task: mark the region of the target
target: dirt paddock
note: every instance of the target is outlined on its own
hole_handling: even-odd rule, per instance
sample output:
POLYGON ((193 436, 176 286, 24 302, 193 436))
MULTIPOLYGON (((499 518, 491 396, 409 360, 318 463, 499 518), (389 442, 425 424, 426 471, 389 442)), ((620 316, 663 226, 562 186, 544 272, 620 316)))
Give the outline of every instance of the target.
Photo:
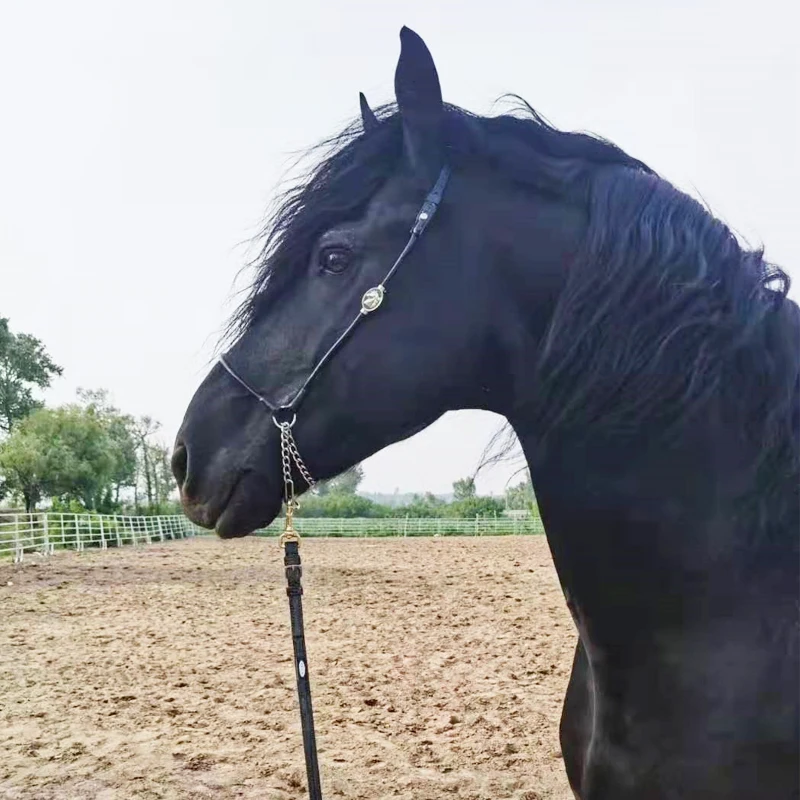
MULTIPOLYGON (((22 566, 0 565, 0 796, 4 799, 238 798, 280 800, 305 798, 305 779, 281 558, 275 540, 251 539, 227 542, 204 538, 133 549, 58 554, 46 561, 31 555, 22 566)), ((324 796, 354 800, 455 798, 459 800, 570 800, 556 732, 575 640, 544 537, 353 540, 306 540, 303 544, 306 625, 324 796)))

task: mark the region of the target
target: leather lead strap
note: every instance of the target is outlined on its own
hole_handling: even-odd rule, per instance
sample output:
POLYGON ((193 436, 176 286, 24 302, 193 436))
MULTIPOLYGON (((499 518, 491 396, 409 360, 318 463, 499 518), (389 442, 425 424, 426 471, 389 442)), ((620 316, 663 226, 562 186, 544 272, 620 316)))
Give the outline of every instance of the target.
POLYGON ((303 590, 301 583, 302 570, 298 541, 286 541, 284 548, 284 561, 287 583, 287 594, 289 598, 290 614, 302 732, 309 794, 310 800, 322 800, 321 784, 318 763, 308 665, 305 643, 302 603, 303 590))

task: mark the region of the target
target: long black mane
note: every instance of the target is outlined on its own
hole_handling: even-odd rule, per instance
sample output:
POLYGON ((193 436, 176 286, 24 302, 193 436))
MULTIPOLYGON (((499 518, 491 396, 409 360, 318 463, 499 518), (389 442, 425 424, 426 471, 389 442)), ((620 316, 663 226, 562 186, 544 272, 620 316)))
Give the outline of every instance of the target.
MULTIPOLYGON (((366 133, 359 118, 340 132, 310 149, 304 156, 313 162, 312 168, 295 179, 277 201, 262 230, 260 252, 251 266, 256 274, 243 301, 230 320, 226 338, 234 338, 246 330, 265 302, 276 295, 280 288, 305 266, 318 236, 328 228, 349 218, 357 218, 376 191, 398 168, 402 153, 402 126, 396 105, 388 104, 375 111, 382 124, 366 133)), ((593 170, 603 166, 622 166, 652 174, 652 170, 611 143, 590 134, 557 131, 521 99, 515 113, 493 117, 480 117, 453 105, 446 105, 448 154, 453 166, 478 158, 504 172, 515 182, 561 197, 568 195, 576 202, 586 203, 593 170)))
MULTIPOLYGON (((559 434, 627 435, 643 429, 675 432, 689 415, 716 398, 739 434, 759 443, 771 475, 795 478, 800 468, 800 316, 796 305, 786 299, 790 281, 785 272, 763 260, 763 250, 745 250, 730 230, 703 206, 656 175, 648 166, 595 135, 558 131, 522 101, 510 114, 481 118, 454 106, 446 106, 447 153, 454 169, 479 159, 516 183, 585 207, 589 219, 581 253, 573 264, 537 357, 535 413, 543 430, 559 434)), ((398 110, 392 104, 377 110, 381 125, 365 133, 359 120, 311 151, 321 155, 313 169, 284 194, 265 228, 254 280, 246 298, 230 322, 229 336, 241 336, 266 303, 306 267, 317 236, 334 224, 360 215, 370 198, 397 169, 402 155, 402 131, 398 110)))

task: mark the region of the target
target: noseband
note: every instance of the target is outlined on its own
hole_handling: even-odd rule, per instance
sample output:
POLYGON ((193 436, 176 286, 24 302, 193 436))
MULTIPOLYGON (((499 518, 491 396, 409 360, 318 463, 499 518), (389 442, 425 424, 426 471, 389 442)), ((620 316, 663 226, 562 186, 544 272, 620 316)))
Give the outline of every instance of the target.
POLYGON ((426 197, 417 215, 407 243, 382 281, 376 286, 368 289, 361 298, 361 307, 352 321, 320 359, 308 375, 300 388, 288 403, 281 405, 271 402, 256 390, 230 366, 224 356, 219 357, 220 364, 237 383, 266 408, 281 433, 281 452, 287 509, 294 504, 294 487, 291 471, 291 461, 311 489, 316 483, 302 461, 291 431, 297 419, 296 412, 312 381, 340 348, 360 322, 380 307, 386 294, 386 285, 408 255, 433 218, 440 204, 451 173, 449 166, 444 165, 435 184, 426 197))

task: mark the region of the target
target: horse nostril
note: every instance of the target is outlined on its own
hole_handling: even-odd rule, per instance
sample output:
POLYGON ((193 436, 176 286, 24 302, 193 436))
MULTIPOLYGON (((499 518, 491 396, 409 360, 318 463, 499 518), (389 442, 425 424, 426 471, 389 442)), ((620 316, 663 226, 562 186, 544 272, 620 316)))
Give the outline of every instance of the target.
POLYGON ((182 442, 178 442, 175 446, 171 460, 171 466, 173 474, 177 482, 179 489, 182 490, 187 478, 188 468, 188 452, 187 448, 182 442))

